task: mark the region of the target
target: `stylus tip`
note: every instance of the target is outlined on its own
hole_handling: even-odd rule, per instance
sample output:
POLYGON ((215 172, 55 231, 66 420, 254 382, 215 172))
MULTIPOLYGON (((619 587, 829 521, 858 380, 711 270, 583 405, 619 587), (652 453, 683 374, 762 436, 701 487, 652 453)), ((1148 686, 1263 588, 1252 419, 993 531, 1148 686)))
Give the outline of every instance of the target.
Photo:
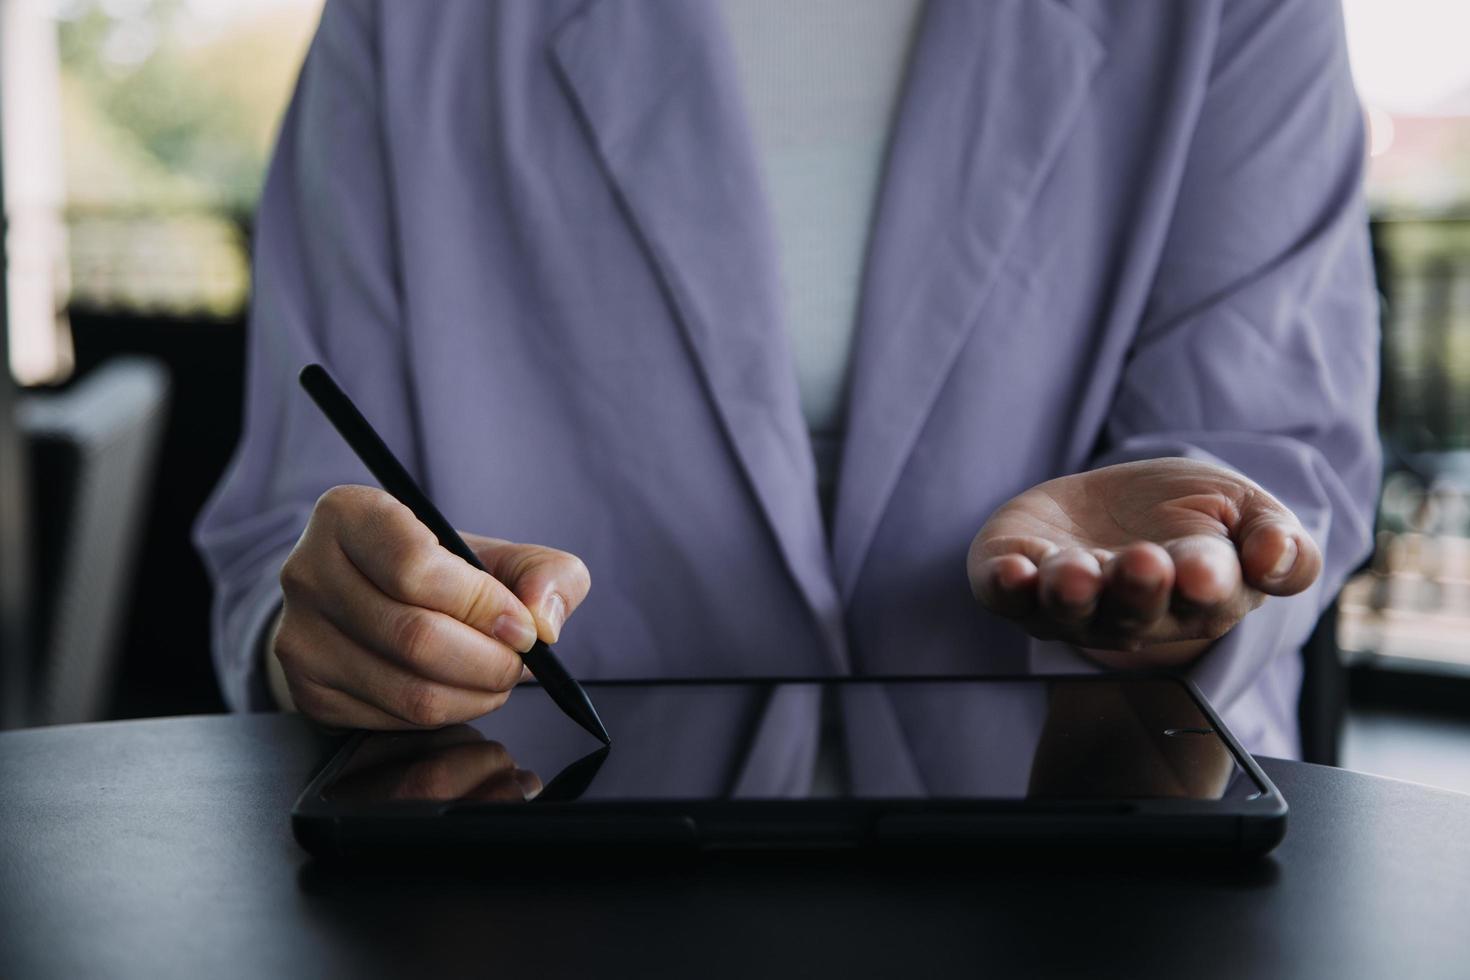
POLYGON ((578 686, 575 691, 575 697, 569 691, 562 708, 577 724, 596 738, 605 746, 610 746, 611 738, 596 711, 582 689, 578 686))
POLYGON ((605 746, 610 746, 611 739, 596 710, 584 689, 573 680, 569 689, 557 692, 564 694, 561 707, 577 724, 596 738, 605 746))
POLYGON ((550 698, 558 705, 567 716, 607 746, 611 744, 610 737, 587 693, 565 668, 550 647, 538 640, 522 657, 525 662, 550 698))
POLYGON ((605 727, 602 724, 599 718, 593 713, 592 724, 587 726, 590 733, 594 735, 604 746, 611 746, 611 738, 605 727))

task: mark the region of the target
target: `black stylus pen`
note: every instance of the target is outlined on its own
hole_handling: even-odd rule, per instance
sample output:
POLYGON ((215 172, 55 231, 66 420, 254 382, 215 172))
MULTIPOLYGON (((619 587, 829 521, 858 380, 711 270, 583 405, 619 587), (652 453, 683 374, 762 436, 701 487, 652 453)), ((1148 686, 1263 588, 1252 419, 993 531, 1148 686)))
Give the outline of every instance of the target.
MULTIPOLYGON (((487 571, 474 552, 424 493, 357 408, 321 365, 313 363, 303 368, 298 378, 302 386, 387 492, 410 509, 415 516, 434 533, 441 545, 477 569, 487 571)), ((551 698, 567 716, 608 746, 610 738, 587 694, 545 643, 538 639, 529 651, 521 654, 522 659, 551 698)))

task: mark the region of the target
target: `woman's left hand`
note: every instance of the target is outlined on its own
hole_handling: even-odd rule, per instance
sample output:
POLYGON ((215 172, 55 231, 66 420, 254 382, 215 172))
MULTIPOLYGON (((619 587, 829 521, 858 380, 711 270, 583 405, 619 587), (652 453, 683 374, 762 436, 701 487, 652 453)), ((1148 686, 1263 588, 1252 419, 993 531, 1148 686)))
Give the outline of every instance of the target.
POLYGON ((971 543, 968 562, 969 579, 977 599, 993 612, 1016 621, 1035 637, 1070 641, 1110 667, 1178 666, 1192 660, 1271 595, 1292 595, 1307 589, 1319 576, 1323 559, 1317 546, 1290 510, 1249 479, 1222 467, 1183 458, 1168 458, 1121 464, 1053 480, 1021 493, 996 511, 971 543))

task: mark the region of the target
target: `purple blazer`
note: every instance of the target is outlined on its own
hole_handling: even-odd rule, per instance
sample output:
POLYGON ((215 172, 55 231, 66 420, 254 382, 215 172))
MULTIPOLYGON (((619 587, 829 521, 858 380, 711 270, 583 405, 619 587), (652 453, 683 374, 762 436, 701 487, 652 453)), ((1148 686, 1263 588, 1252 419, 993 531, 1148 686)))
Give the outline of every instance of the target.
POLYGON ((586 677, 1089 669, 1070 649, 1030 639, 975 606, 964 571, 968 544, 994 507, 1050 477, 1124 460, 1181 455, 1232 465, 1293 507, 1326 556, 1321 583, 1299 598, 1268 600, 1199 661, 1191 672, 1251 750, 1295 755, 1299 649, 1325 603, 1366 552, 1381 464, 1374 430, 1379 336, 1362 203, 1363 129, 1334 0, 929 0, 902 98, 868 256, 834 526, 825 531, 780 307, 771 226, 728 42, 714 0, 544 0, 538 2, 331 0, 286 116, 259 215, 245 435, 196 532, 215 582, 214 654, 225 691, 236 709, 267 707, 258 637, 279 601, 278 570, 322 490, 372 479, 294 383, 305 361, 325 361, 452 520, 467 530, 561 547, 585 558, 595 585, 558 647, 573 671, 586 677))

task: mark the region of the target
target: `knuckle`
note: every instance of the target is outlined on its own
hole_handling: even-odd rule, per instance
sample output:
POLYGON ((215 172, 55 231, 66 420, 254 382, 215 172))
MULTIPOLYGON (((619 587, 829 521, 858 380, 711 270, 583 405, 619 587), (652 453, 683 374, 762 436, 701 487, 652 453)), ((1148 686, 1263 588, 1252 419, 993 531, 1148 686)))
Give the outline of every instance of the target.
POLYGON ((420 543, 426 538, 432 541, 432 535, 425 526, 415 518, 409 508, 387 493, 375 490, 371 498, 365 502, 365 524, 383 537, 392 540, 401 540, 420 543))
POLYGON ((395 594, 401 598, 408 599, 426 594, 434 572, 434 563, 432 554, 422 547, 413 546, 403 549, 398 555, 392 565, 389 584, 395 594))
POLYGON ((333 486, 321 494, 317 499, 313 508, 313 516, 318 516, 326 518, 331 518, 339 515, 343 504, 343 488, 339 486, 333 486))
POLYGON ((512 545, 508 550, 508 556, 503 559, 497 571, 509 582, 517 582, 531 575, 537 568, 545 566, 548 549, 532 545, 512 545))
POLYGON ((313 513, 322 517, 332 523, 345 517, 353 511, 361 497, 360 488, 344 485, 338 485, 330 488, 320 495, 314 506, 313 513))
POLYGON ((312 562, 302 547, 297 546, 282 564, 278 577, 283 593, 288 596, 301 596, 309 594, 315 590, 316 578, 312 571, 312 562))
POLYGON ((480 574, 476 579, 466 605, 467 614, 465 618, 470 622, 492 622, 507 606, 508 593, 504 586, 491 576, 480 574))
POLYGON ((328 692, 317 684, 305 681, 299 681, 288 676, 288 684, 293 702, 300 713, 314 720, 321 721, 327 718, 331 701, 328 692))
POLYGON ((398 511, 402 506, 390 494, 375 488, 366 488, 352 499, 356 516, 367 523, 388 523, 395 520, 398 511))
POLYGON ((426 728, 441 728, 450 721, 449 711, 442 694, 436 686, 427 682, 411 682, 406 684, 401 695, 401 712, 404 719, 412 724, 426 728))
POLYGON ((304 670, 310 645, 304 642, 301 630, 292 611, 288 607, 282 617, 280 627, 276 632, 271 650, 279 662, 288 679, 304 670))
POLYGON ((394 632, 393 647, 401 661, 412 670, 421 670, 433 655, 436 627, 432 616, 425 611, 414 609, 400 616, 394 632))
POLYGON ((378 547, 408 545, 421 547, 424 541, 433 542, 433 537, 426 527, 415 518, 409 508, 384 491, 373 488, 352 488, 361 492, 351 499, 352 519, 347 526, 355 535, 362 536, 378 547))
POLYGON ((283 619, 282 625, 275 638, 272 651, 288 676, 297 668, 299 652, 296 642, 296 632, 287 620, 283 619))

